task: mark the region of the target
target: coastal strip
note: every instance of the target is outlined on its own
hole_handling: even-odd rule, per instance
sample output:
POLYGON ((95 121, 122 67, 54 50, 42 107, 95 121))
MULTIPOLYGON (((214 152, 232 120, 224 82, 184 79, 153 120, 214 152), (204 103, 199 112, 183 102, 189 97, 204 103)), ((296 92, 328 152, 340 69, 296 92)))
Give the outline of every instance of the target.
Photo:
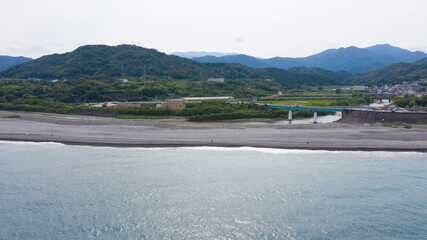
POLYGON ((224 147, 246 147, 292 149, 343 151, 408 151, 427 152, 427 126, 415 126, 411 129, 376 126, 358 126, 336 123, 325 124, 277 125, 269 124, 223 123, 190 123, 186 121, 172 119, 164 120, 129 120, 93 117, 88 117, 32 113, 19 113, 22 117, 18 119, 0 118, 0 140, 9 141, 44 142, 56 142, 71 145, 104 146, 115 147, 192 147, 201 146, 224 147))

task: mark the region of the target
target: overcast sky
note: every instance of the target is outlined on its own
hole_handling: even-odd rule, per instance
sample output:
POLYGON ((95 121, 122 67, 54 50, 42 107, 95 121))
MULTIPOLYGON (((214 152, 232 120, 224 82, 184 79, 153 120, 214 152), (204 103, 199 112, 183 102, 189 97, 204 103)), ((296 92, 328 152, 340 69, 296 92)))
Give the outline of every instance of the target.
POLYGON ((427 52, 427 0, 244 0, 59 0, 3 0, 0 9, 0 55, 4 55, 37 57, 48 54, 69 52, 82 45, 91 44, 134 44, 168 53, 179 51, 209 51, 242 53, 260 57, 301 57, 311 55, 327 49, 351 46, 365 47, 376 44, 385 43, 411 50, 419 50, 427 52))

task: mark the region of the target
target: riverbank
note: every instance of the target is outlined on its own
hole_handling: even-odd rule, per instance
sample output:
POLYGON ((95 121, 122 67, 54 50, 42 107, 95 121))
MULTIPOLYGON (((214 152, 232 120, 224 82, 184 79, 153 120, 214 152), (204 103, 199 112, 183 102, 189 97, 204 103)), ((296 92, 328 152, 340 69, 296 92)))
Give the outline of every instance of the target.
MULTIPOLYGON (((0 118, 0 140, 12 141, 55 142, 76 145, 123 147, 176 147, 187 146, 254 147, 292 149, 333 150, 395 151, 420 151, 427 152, 427 126, 415 126, 411 129, 382 127, 383 126, 357 126, 339 123, 282 125, 248 124, 237 122, 207 122, 199 123, 189 122, 183 119, 122 119, 41 113, 19 112, 20 118, 0 118)), ((14 112, 0 111, 0 115, 7 114, 17 114, 14 112)))

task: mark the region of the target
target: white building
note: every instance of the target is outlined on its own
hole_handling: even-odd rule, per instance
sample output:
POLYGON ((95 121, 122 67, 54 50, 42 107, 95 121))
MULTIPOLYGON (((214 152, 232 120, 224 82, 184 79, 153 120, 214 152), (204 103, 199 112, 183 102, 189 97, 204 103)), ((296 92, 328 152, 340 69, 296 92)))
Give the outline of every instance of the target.
POLYGON ((370 88, 367 86, 349 86, 347 87, 341 87, 341 90, 359 91, 367 90, 370 88))
POLYGON ((234 97, 230 96, 226 96, 222 97, 185 97, 180 100, 182 100, 186 102, 191 101, 213 101, 218 100, 229 101, 234 100, 234 97))
POLYGON ((211 82, 215 82, 224 83, 225 79, 223 78, 215 78, 211 77, 213 78, 208 78, 207 81, 211 82))

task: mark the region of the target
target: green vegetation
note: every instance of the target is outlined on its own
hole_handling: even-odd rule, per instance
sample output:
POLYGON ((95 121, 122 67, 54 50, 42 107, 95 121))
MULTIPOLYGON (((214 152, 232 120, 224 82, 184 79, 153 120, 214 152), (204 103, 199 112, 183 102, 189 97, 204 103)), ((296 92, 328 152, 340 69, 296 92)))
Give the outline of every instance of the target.
POLYGON ((371 102, 371 97, 367 94, 358 93, 354 93, 351 97, 347 97, 347 98, 341 100, 337 100, 328 104, 331 106, 352 106, 369 105, 371 102))
POLYGON ((5 118, 19 118, 22 116, 15 114, 4 114, 0 117, 5 118))
MULTIPOLYGON (((249 99, 275 94, 278 90, 289 89, 302 89, 303 85, 317 86, 321 85, 340 84, 336 80, 314 74, 301 74, 273 68, 263 69, 253 69, 238 64, 212 63, 200 63, 188 59, 167 55, 151 49, 128 45, 122 45, 114 47, 100 45, 82 46, 71 53, 49 55, 29 62, 14 66, 0 73, 12 81, 0 81, 0 109, 62 113, 72 113, 81 103, 96 102, 117 101, 121 102, 152 101, 160 99, 201 96, 231 96, 241 99, 249 99), (206 82, 207 77, 226 77, 226 83, 206 82), (122 65, 124 69, 125 77, 130 81, 124 84, 120 82, 122 65), (19 79, 34 78, 45 79, 40 81, 15 80, 19 79), (60 79, 53 82, 46 79, 60 79), (146 75, 144 80, 144 66, 146 75)), ((180 116, 175 114, 169 113, 164 115, 180 116)))
POLYGON ((61 81, 56 83, 44 82, 10 81, 0 81, 0 103, 26 104, 33 105, 46 105, 45 102, 70 103, 99 102, 110 101, 143 101, 159 99, 184 97, 189 96, 224 96, 229 95, 242 98, 263 95, 276 91, 279 86, 273 83, 263 83, 253 81, 231 80, 226 83, 202 82, 192 82, 187 80, 167 81, 168 80, 152 81, 144 87, 143 83, 131 81, 126 84, 122 84, 118 81, 105 82, 97 80, 70 80, 65 82, 61 81))
MULTIPOLYGON (((192 121, 223 120, 249 118, 286 118, 287 110, 268 111, 261 105, 253 104, 234 104, 226 102, 216 102, 186 103, 187 108, 182 110, 178 109, 156 108, 154 104, 143 104, 138 108, 92 108, 81 104, 85 102, 122 101, 133 101, 154 100, 158 98, 171 98, 185 96, 233 95, 239 97, 250 97, 277 91, 271 85, 248 81, 236 80, 231 80, 227 83, 201 82, 193 82, 186 80, 169 81, 165 80, 151 81, 145 86, 141 82, 131 81, 126 84, 121 84, 117 81, 81 80, 71 80, 53 83, 45 81, 38 82, 18 81, 0 81, 0 110, 12 110, 59 113, 64 114, 91 114, 95 116, 106 116, 124 118, 131 118, 154 119, 168 117, 185 117, 192 121)), ((326 101, 316 100, 310 104, 325 105, 326 101)), ((302 110, 301 113, 294 113, 295 118, 304 115, 302 110)), ((306 116, 312 116, 309 112, 306 116)))
POLYGON ((425 95, 421 97, 417 97, 413 95, 407 95, 394 101, 394 104, 399 107, 403 107, 405 108, 412 107, 416 106, 427 107, 427 95, 425 95))
POLYGON ((412 125, 404 123, 399 121, 400 122, 386 123, 382 124, 383 126, 390 127, 399 127, 408 128, 408 129, 412 127, 412 125))
MULTIPOLYGON (((256 97, 261 99, 260 103, 276 103, 312 106, 345 106, 366 105, 370 103, 370 95, 362 93, 354 94, 340 91, 341 80, 350 77, 348 72, 332 72, 317 68, 294 68, 290 71, 275 68, 255 69, 238 64, 218 63, 202 63, 179 57, 167 55, 158 51, 130 45, 123 45, 112 47, 101 45, 82 46, 71 53, 50 55, 12 67, 0 73, 3 76, 14 80, 0 81, 0 109, 59 113, 66 114, 94 114, 98 116, 112 116, 120 118, 129 118, 153 119, 167 117, 185 117, 192 121, 222 120, 248 118, 281 118, 288 114, 286 110, 267 111, 263 106, 254 104, 234 104, 222 102, 208 102, 188 104, 186 110, 156 109, 154 104, 142 104, 141 108, 96 109, 84 107, 84 103, 113 101, 124 102, 143 102, 185 97, 206 96, 232 96, 239 99, 246 100, 256 97), (278 91, 297 96, 276 99, 264 97, 274 95, 278 91), (225 83, 206 82, 207 77, 226 77, 225 83), (129 82, 121 83, 122 67, 129 82), (46 80, 36 81, 18 80, 16 79, 41 78, 46 80), (60 79, 54 82, 45 79, 60 79)), ((408 106, 414 105, 425 106, 425 99, 407 97, 398 100, 397 104, 408 106)), ((295 112, 294 116, 306 114, 295 112)), ((421 82, 426 77, 419 77, 421 82)))
POLYGON ((272 98, 262 98, 259 102, 263 103, 280 104, 300 105, 309 106, 325 107, 328 106, 350 106, 369 105, 372 97, 368 94, 360 93, 353 93, 352 95, 346 94, 336 94, 330 93, 328 94, 324 94, 328 96, 313 97, 308 94, 305 98, 302 94, 296 97, 282 97, 274 99, 272 98))
MULTIPOLYGON (((279 110, 265 109, 264 106, 253 103, 232 103, 220 101, 206 101, 199 103, 186 103, 186 109, 155 108, 155 104, 144 104, 139 108, 99 108, 81 107, 74 110, 78 113, 99 116, 110 116, 114 115, 118 118, 133 119, 155 119, 173 117, 183 117, 188 119, 191 121, 204 121, 227 120, 255 118, 287 118, 288 110, 279 110)), ((312 117, 312 111, 295 111, 293 114, 294 117, 312 117)), ((325 115, 329 113, 319 112, 319 115, 325 115)))

